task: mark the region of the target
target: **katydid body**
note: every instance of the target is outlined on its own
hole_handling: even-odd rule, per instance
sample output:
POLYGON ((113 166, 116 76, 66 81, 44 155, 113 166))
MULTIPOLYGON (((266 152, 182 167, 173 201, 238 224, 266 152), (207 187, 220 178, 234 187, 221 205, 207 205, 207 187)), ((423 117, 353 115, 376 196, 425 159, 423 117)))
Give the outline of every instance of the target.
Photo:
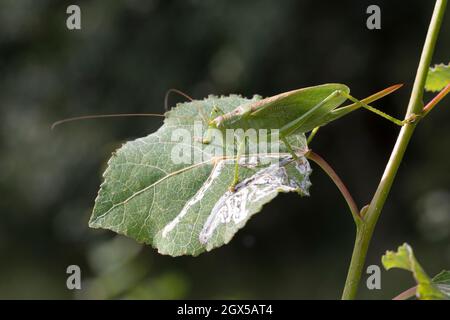
POLYGON ((239 106, 232 111, 216 117, 208 124, 212 128, 216 128, 220 130, 229 129, 278 129, 287 134, 291 134, 297 132, 305 133, 339 118, 361 107, 367 107, 372 111, 385 117, 392 118, 374 108, 366 105, 398 89, 401 85, 392 86, 380 92, 360 101, 357 101, 351 105, 339 108, 350 96, 348 87, 342 84, 325 84, 317 86, 304 88, 287 92, 255 102, 239 106))
MULTIPOLYGON (((218 129, 224 133, 228 129, 240 129, 244 130, 253 129, 265 129, 269 131, 277 128, 280 140, 284 143, 294 159, 298 158, 286 138, 291 135, 298 133, 305 133, 314 130, 308 139, 308 143, 320 127, 362 107, 367 109, 399 125, 403 125, 404 121, 396 119, 367 104, 390 94, 403 85, 394 85, 376 93, 360 101, 350 95, 350 90, 345 84, 331 83, 316 86, 303 88, 283 93, 251 103, 240 105, 232 111, 227 113, 220 112, 218 108, 214 107, 209 120, 200 107, 198 112, 203 120, 208 122, 208 129, 203 139, 204 143, 210 143, 211 131, 218 129), (339 107, 348 99, 354 103, 343 107, 339 107)), ((88 119, 127 116, 165 116, 158 114, 114 114, 110 115, 99 115, 75 117, 57 121, 52 125, 52 129, 57 125, 71 121, 88 119)), ((233 190, 239 179, 239 159, 245 149, 245 141, 240 141, 239 143, 233 183, 229 189, 233 190)), ((175 89, 170 89, 166 95, 165 103, 167 107, 168 94, 172 92, 178 93, 191 100, 189 96, 175 89)))
MULTIPOLYGON (((332 83, 290 91, 252 103, 242 105, 230 112, 218 116, 209 122, 209 127, 204 142, 209 143, 210 129, 218 129, 224 132, 227 129, 241 129, 245 130, 252 129, 278 129, 279 136, 295 160, 297 156, 285 137, 298 133, 305 133, 322 126, 347 114, 361 107, 365 108, 399 125, 404 123, 368 105, 370 103, 398 89, 401 85, 392 86, 365 99, 360 101, 350 95, 350 89, 345 85, 332 83), (339 107, 348 99, 355 103, 348 106, 339 107)), ((242 145, 246 141, 241 141, 238 150, 234 179, 230 189, 233 189, 238 182, 239 158, 243 151, 242 145)))

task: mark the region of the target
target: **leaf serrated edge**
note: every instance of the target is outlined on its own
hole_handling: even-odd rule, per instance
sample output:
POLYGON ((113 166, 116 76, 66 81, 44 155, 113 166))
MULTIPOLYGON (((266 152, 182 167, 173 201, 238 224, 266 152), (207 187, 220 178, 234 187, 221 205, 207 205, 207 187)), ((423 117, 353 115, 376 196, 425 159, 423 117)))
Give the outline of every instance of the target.
POLYGON ((446 299, 447 297, 435 284, 416 259, 412 248, 409 244, 405 243, 403 245, 399 246, 396 252, 388 250, 382 257, 382 263, 385 269, 389 270, 393 268, 400 268, 412 272, 417 284, 416 296, 420 299, 446 299), (403 260, 403 252, 406 252, 408 260, 403 260))
POLYGON ((429 67, 428 73, 426 78, 425 89, 426 91, 433 92, 437 92, 441 90, 445 87, 445 83, 444 85, 440 87, 436 87, 432 86, 428 83, 430 77, 435 75, 434 73, 441 71, 443 69, 449 69, 450 72, 450 62, 447 64, 444 63, 436 64, 432 67, 429 67))

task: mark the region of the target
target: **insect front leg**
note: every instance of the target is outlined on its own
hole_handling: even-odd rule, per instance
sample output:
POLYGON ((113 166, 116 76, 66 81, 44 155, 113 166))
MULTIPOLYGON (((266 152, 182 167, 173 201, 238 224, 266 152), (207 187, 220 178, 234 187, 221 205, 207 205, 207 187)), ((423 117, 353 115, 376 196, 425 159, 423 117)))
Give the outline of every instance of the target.
POLYGON ((224 111, 214 104, 211 110, 209 118, 205 118, 208 120, 204 121, 208 126, 207 130, 205 134, 200 140, 203 144, 207 144, 211 143, 212 135, 212 131, 216 129, 215 127, 210 125, 210 120, 215 118, 219 115, 221 115, 225 114, 224 111))
POLYGON ((212 132, 213 128, 209 127, 208 127, 204 136, 199 138, 201 143, 206 144, 210 144, 212 139, 212 132))

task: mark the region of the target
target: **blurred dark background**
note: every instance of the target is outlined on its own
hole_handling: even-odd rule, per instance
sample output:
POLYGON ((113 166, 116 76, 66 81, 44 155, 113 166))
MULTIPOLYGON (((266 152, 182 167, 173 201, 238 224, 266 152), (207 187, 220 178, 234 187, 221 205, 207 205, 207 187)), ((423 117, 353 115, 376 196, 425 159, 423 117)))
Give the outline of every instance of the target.
MULTIPOLYGON (((0 8, 0 298, 247 298, 332 299, 340 297, 352 251, 355 229, 345 203, 327 176, 316 167, 312 177, 311 198, 300 198, 294 194, 281 195, 248 223, 228 245, 197 257, 171 258, 111 232, 89 229, 88 220, 109 154, 123 142, 149 134, 161 126, 161 119, 141 118, 103 119, 68 124, 51 131, 50 124, 61 118, 89 114, 164 111, 164 94, 168 88, 177 88, 196 98, 213 94, 271 95, 300 87, 330 82, 341 82, 350 86, 354 95, 361 98, 395 83, 406 84, 401 90, 375 105, 399 118, 404 115, 434 1, 224 1, 193 0, 189 1, 63 1, 1 0, 0 8), (80 265, 84 289, 74 292, 66 289, 66 267, 72 264, 80 265), (66 9, 69 4, 79 4, 82 14, 82 30, 69 31, 66 27, 66 9), (366 7, 375 3, 381 7, 382 30, 366 29, 366 7)), ((450 264, 450 103, 447 98, 418 128, 404 160, 374 236, 366 264, 379 264, 382 253, 406 241, 412 245, 426 270, 433 275, 450 264)), ((358 111, 322 129, 312 145, 315 151, 327 159, 348 185, 359 205, 368 203, 379 181, 398 132, 398 127, 368 112, 358 111)), ((369 299, 390 298, 414 284, 408 272, 382 270, 382 290, 368 291, 363 278, 360 297, 369 299)), ((447 13, 433 62, 449 62, 450 18, 447 13)), ((171 105, 183 98, 171 96, 171 105)))

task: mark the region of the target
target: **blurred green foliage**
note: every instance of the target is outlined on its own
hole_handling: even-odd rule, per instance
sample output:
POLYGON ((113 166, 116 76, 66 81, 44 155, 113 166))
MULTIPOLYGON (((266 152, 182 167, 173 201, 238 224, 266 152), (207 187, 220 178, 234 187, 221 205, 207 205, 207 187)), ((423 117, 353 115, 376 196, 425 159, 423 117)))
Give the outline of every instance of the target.
MULTIPOLYGON (((123 141, 146 135, 162 125, 160 119, 121 119, 88 121, 68 124, 50 132, 50 124, 55 120, 76 115, 127 112, 162 112, 165 90, 175 87, 196 98, 211 94, 240 93, 248 97, 256 93, 267 96, 299 87, 329 82, 349 84, 355 97, 363 97, 394 83, 406 83, 404 89, 375 105, 400 118, 405 110, 432 7, 428 1, 378 1, 382 11, 382 30, 370 31, 365 27, 366 9, 371 1, 223 1, 192 0, 188 1, 77 1, 82 10, 82 31, 68 31, 65 25, 67 1, 1 0, 0 5, 0 213, 0 298, 336 298, 340 296, 350 258, 354 232, 351 217, 339 193, 325 175, 316 168, 312 176, 311 197, 300 201, 296 195, 283 195, 269 205, 239 233, 228 246, 197 257, 169 258, 109 232, 89 229, 87 225, 106 160, 123 141), (84 289, 76 293, 66 289, 66 267, 71 264, 81 265, 84 289)), ((380 264, 380 256, 385 250, 405 241, 414 246, 431 275, 450 264, 449 226, 450 220, 450 125, 449 101, 445 100, 419 127, 404 161, 374 237, 367 264, 380 264)), ((399 128, 361 110, 323 129, 311 146, 332 164, 347 184, 360 205, 367 203, 379 180, 399 128)), ((382 274, 382 291, 361 290, 361 297, 372 299, 391 297, 413 283, 408 275, 393 271, 382 274)), ((447 16, 434 59, 436 63, 448 61, 450 21, 447 16)), ((182 98, 171 97, 171 105, 182 98)))

